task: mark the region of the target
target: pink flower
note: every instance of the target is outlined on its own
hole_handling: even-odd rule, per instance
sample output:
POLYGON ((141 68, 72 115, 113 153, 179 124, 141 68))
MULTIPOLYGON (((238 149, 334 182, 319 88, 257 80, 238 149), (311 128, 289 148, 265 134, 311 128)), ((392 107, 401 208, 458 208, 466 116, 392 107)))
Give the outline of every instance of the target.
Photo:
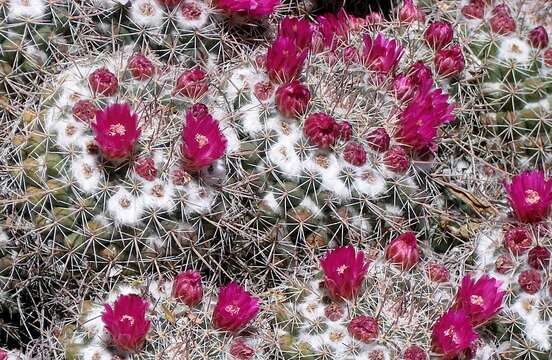
POLYGON ((411 23, 417 21, 423 22, 425 18, 424 14, 418 9, 412 0, 405 0, 403 5, 399 11, 399 21, 406 23, 411 23))
POLYGON ((90 123, 95 117, 96 113, 98 109, 96 107, 91 101, 87 100, 80 100, 72 107, 72 114, 74 118, 78 120, 86 123, 90 123))
POLYGON ((384 152, 389 149, 390 141, 390 137, 384 127, 380 127, 375 129, 368 134, 365 138, 368 143, 368 146, 372 149, 378 152, 384 152))
POLYGON ((539 271, 531 269, 524 271, 520 274, 518 278, 518 282, 520 286, 526 293, 531 294, 535 294, 541 289, 542 285, 542 279, 539 271))
POLYGON ((509 250, 516 256, 523 254, 527 250, 528 250, 532 243, 532 240, 529 233, 525 228, 521 227, 515 227, 507 230, 504 236, 504 246, 509 250))
POLYGON ((485 275, 482 276, 476 281, 467 274, 463 279, 460 287, 456 296, 455 307, 464 310, 467 316, 470 320, 473 326, 477 326, 485 323, 491 319, 501 309, 503 300, 505 293, 500 287, 501 283, 492 277, 485 275))
POLYGON ((271 97, 274 92, 274 88, 273 84, 269 81, 263 81, 256 83, 254 86, 254 93, 258 100, 262 101, 266 101, 271 98, 271 97))
POLYGON ((251 321, 256 317, 260 310, 259 299, 253 296, 242 287, 235 282, 231 282, 226 286, 221 288, 219 292, 218 301, 214 309, 212 318, 213 324, 217 329, 236 333, 242 329, 251 321))
POLYGON ((437 283, 441 283, 446 282, 448 281, 450 276, 448 270, 444 265, 440 263, 433 262, 429 264, 428 264, 426 268, 426 271, 428 276, 430 280, 437 283))
POLYGON ((516 27, 516 23, 514 19, 510 16, 506 14, 501 13, 493 15, 490 20, 490 26, 492 31, 498 34, 503 35, 507 35, 515 31, 516 27))
POLYGON ((234 14, 256 18, 262 18, 267 17, 274 13, 281 0, 216 0, 215 3, 218 9, 228 15, 234 15, 234 14))
POLYGON ((539 26, 530 31, 530 32, 528 36, 529 41, 533 47, 541 49, 545 48, 548 46, 549 38, 546 30, 543 26, 539 26))
POLYGON ((116 93, 118 86, 118 80, 116 76, 106 68, 97 69, 89 75, 89 84, 91 89, 94 93, 98 93, 106 96, 110 96, 116 93))
POLYGON ((411 147, 418 152, 431 146, 437 134, 438 127, 442 124, 452 121, 454 118, 453 112, 454 106, 448 103, 448 95, 440 89, 431 90, 432 81, 428 79, 420 86, 416 95, 405 109, 401 113, 396 136, 402 143, 411 147))
POLYGON ((111 159, 117 159, 128 158, 141 134, 141 130, 138 126, 138 116, 133 112, 128 104, 122 104, 116 103, 109 106, 104 110, 98 110, 96 113, 96 121, 91 123, 91 127, 94 132, 96 141, 104 156, 111 159))
POLYGON ((394 77, 393 84, 393 89, 395 96, 398 100, 402 101, 409 100, 415 91, 415 87, 412 81, 411 77, 401 74, 394 77))
POLYGON ((410 270, 419 262, 419 254, 415 232, 407 231, 390 242, 386 249, 385 254, 386 260, 387 260, 396 265, 403 270, 410 270))
POLYGON ((403 47, 399 45, 396 39, 389 40, 380 33, 379 32, 374 41, 368 34, 364 36, 363 62, 366 67, 371 70, 379 73, 386 74, 393 71, 403 54, 403 47))
POLYGON ((547 67, 552 67, 552 48, 550 48, 545 51, 543 56, 545 65, 549 66, 547 67))
POLYGON ((155 68, 152 62, 146 57, 143 54, 139 53, 131 57, 128 64, 128 68, 134 78, 138 80, 143 80, 148 79, 155 73, 155 68))
POLYGON ((435 56, 434 60, 436 69, 438 73, 442 76, 447 77, 454 76, 458 74, 463 70, 465 66, 465 62, 464 57, 461 50, 460 45, 457 44, 448 49, 443 49, 439 50, 435 56))
POLYGON ((184 1, 184 2, 180 4, 180 12, 184 19, 189 20, 196 20, 200 18, 204 10, 198 5, 199 4, 194 2, 184 1))
POLYGON ((276 106, 280 113, 287 117, 294 117, 302 115, 306 111, 310 98, 310 92, 306 86, 297 81, 292 81, 291 83, 280 85, 276 92, 276 101, 275 99, 276 106))
POLYGON ((443 355, 443 359, 451 360, 461 356, 464 352, 469 350, 470 346, 477 340, 478 336, 472 327, 468 317, 463 309, 449 309, 435 324, 433 328, 432 337, 433 346, 437 352, 443 355))
POLYGON ((278 37, 285 37, 293 41, 299 50, 310 49, 312 42, 313 30, 313 26, 309 21, 305 19, 292 18, 285 16, 279 25, 278 37))
POLYGON ((347 121, 342 121, 337 124, 338 126, 338 138, 343 141, 348 141, 351 139, 352 135, 352 125, 347 121))
POLYGON ((424 34, 425 40, 430 47, 434 49, 438 50, 446 46, 452 41, 454 32, 451 24, 445 21, 439 21, 431 24, 427 29, 424 34))
POLYGON ((209 166, 215 161, 219 159, 223 156, 226 149, 227 141, 219 127, 219 123, 209 114, 205 105, 201 104, 195 104, 187 111, 186 118, 186 123, 183 129, 182 136, 183 142, 182 146, 183 164, 185 169, 189 171, 196 171, 209 166))
MULTIPOLYGON (((505 4, 499 4, 493 8, 492 13, 494 15, 502 14, 503 15, 510 15, 510 8, 505 4)), ((484 6, 484 3, 483 4, 484 6)))
POLYGON ((414 85, 418 86, 428 81, 426 80, 432 79, 433 74, 432 73, 431 68, 427 66, 424 62, 420 60, 415 63, 411 66, 409 70, 408 75, 411 79, 414 85))
POLYGON ((483 5, 481 5, 477 3, 471 3, 464 6, 461 11, 464 16, 469 19, 483 19, 485 10, 483 5))
POLYGON ((544 173, 539 170, 535 170, 525 172, 512 178, 511 184, 505 183, 505 187, 509 197, 510 203, 518 220, 525 223, 536 223, 545 219, 550 214, 550 206, 552 202, 552 179, 545 179, 544 173))
POLYGON ((354 142, 349 142, 345 147, 343 154, 343 157, 345 161, 355 166, 361 166, 366 163, 367 155, 366 151, 362 145, 362 144, 354 142))
POLYGON ((348 16, 342 8, 337 14, 329 13, 317 17, 319 38, 321 39, 324 48, 333 50, 338 46, 340 42, 346 43, 348 40, 350 28, 350 22, 348 16))
POLYGON ((136 162, 135 166, 135 170, 138 175, 145 179, 149 181, 153 181, 157 176, 157 169, 154 162, 153 158, 149 157, 144 158, 140 159, 136 162))
POLYGON ((415 345, 412 345, 406 349, 403 354, 403 360, 427 360, 428 356, 426 352, 421 348, 420 347, 415 345))
POLYGON ((546 248, 542 246, 536 246, 530 250, 528 254, 528 264, 533 268, 538 270, 542 270, 548 267, 549 262, 550 258, 550 251, 546 248))
POLYGON ((350 300, 354 298, 360 289, 366 275, 368 264, 365 259, 364 255, 362 251, 358 251, 352 246, 338 247, 328 251, 320 261, 321 267, 324 273, 324 283, 330 297, 335 301, 340 301, 342 298, 350 300))
POLYGON ((339 127, 335 119, 329 115, 324 113, 313 113, 305 120, 304 127, 304 132, 310 143, 322 149, 326 149, 334 145, 339 135, 339 127))
POLYGON ((397 173, 403 173, 407 171, 410 165, 410 161, 406 152, 402 147, 398 146, 393 146, 385 153, 384 158, 384 164, 391 170, 397 173))
POLYGON ((303 65, 308 53, 307 49, 300 50, 295 43, 294 40, 288 37, 279 36, 276 39, 268 50, 266 62, 266 67, 269 78, 273 81, 283 83, 287 83, 292 81, 300 75, 303 65))
POLYGON ((241 339, 237 339, 232 344, 230 349, 230 353, 233 357, 234 358, 238 360, 248 360, 252 359, 255 354, 255 350, 251 347, 244 341, 241 339))
POLYGON ((201 276, 198 272, 194 271, 186 271, 182 272, 175 278, 172 289, 172 293, 173 297, 181 301, 188 306, 192 307, 200 303, 203 297, 203 289, 201 280, 201 276))
POLYGON ((367 343, 375 340, 378 336, 378 323, 376 319, 372 317, 368 316, 360 315, 362 316, 357 316, 351 320, 348 326, 348 331, 351 336, 356 339, 367 343))
POLYGON ((175 93, 191 98, 196 99, 200 97, 208 91, 208 84, 207 75, 205 71, 199 68, 195 68, 193 69, 187 70, 179 76, 176 82, 175 93))
POLYGON ((324 310, 325 314, 326 317, 332 321, 336 321, 342 318, 344 314, 344 310, 342 306, 338 303, 334 302, 333 301, 330 305, 326 306, 324 310))
POLYGON ((102 314, 102 320, 114 343, 118 348, 124 351, 133 352, 139 349, 143 343, 150 327, 150 321, 146 320, 146 313, 149 303, 136 294, 130 294, 128 295, 119 295, 112 307, 109 303, 104 305, 104 311, 102 314))
POLYGON ((7 351, 1 348, 0 349, 0 360, 8 360, 8 357, 9 355, 7 351))

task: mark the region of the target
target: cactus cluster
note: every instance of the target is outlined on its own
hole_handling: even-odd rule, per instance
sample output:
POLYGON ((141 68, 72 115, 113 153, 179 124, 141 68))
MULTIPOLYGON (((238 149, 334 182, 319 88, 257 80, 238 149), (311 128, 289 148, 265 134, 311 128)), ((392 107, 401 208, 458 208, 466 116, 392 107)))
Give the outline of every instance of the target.
POLYGON ((548 334, 550 330, 550 309, 551 295, 548 282, 550 251, 550 231, 542 221, 548 218, 550 204, 552 200, 552 182, 544 178, 543 172, 533 171, 524 173, 513 178, 511 184, 506 185, 510 201, 511 211, 504 210, 489 224, 480 229, 475 238, 475 270, 487 273, 501 281, 506 293, 504 305, 496 321, 497 344, 501 358, 510 359, 548 359, 552 353, 548 334))
POLYGON ((0 223, 0 359, 37 358, 87 360, 168 358, 245 360, 518 359, 544 359, 552 356, 549 335, 552 288, 548 286, 552 184, 543 170, 521 171, 549 166, 552 50, 548 49, 547 15, 537 11, 525 18, 529 5, 513 0, 500 4, 484 0, 421 2, 407 0, 390 14, 371 13, 361 19, 343 11, 314 16, 314 2, 271 0, 91 0, 84 1, 0 0, 0 47, 2 123, 0 223), (503 179, 512 212, 504 211, 503 179))
POLYGON ((549 47, 546 18, 538 15, 542 8, 537 11, 527 9, 538 6, 537 2, 508 1, 492 2, 474 0, 467 2, 443 2, 438 5, 446 17, 456 19, 461 31, 462 43, 468 56, 473 79, 481 89, 481 119, 475 129, 481 138, 473 147, 479 151, 482 158, 512 171, 519 168, 543 167, 550 166, 550 144, 552 122, 549 115, 552 87, 550 73, 552 52, 549 47))

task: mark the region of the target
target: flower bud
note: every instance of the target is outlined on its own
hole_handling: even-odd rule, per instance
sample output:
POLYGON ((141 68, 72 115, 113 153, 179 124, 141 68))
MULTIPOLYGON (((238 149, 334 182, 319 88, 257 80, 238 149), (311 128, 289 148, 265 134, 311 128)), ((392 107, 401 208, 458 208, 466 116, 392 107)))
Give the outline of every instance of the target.
POLYGON ((403 270, 409 270, 415 266, 419 260, 419 254, 415 232, 409 231, 402 234, 390 242, 385 252, 386 261, 387 260, 399 266, 403 270))
POLYGON ((200 303, 203 297, 203 290, 201 280, 201 276, 198 272, 194 271, 186 271, 179 274, 174 281, 173 285, 172 292, 173 297, 181 301, 187 305, 192 307, 200 303))
POLYGON ((293 82, 281 85, 276 92, 276 106, 280 113, 287 117, 294 117, 302 115, 306 111, 310 98, 310 93, 307 87, 298 81, 293 81, 293 82))

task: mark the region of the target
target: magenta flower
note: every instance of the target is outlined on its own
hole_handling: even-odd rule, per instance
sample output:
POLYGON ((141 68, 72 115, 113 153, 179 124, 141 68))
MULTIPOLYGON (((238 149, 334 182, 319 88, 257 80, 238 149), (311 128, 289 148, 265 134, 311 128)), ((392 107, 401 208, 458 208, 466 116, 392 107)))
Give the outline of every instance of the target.
POLYGON ((129 59, 128 68, 134 78, 138 80, 143 80, 148 79, 155 73, 155 68, 152 62, 146 57, 143 54, 139 53, 133 56, 129 59))
POLYGON ((510 16, 506 14, 502 13, 497 14, 492 16, 490 20, 490 26, 492 31, 498 34, 503 35, 507 35, 515 31, 516 27, 516 23, 514 19, 510 16))
POLYGON ((115 103, 102 110, 96 111, 96 118, 95 122, 91 123, 91 127, 94 132, 96 141, 104 156, 111 159, 117 159, 128 158, 141 134, 141 130, 138 126, 138 116, 133 112, 128 104, 123 104, 115 103))
POLYGON ((2 348, 0 348, 0 360, 8 360, 8 356, 9 356, 8 352, 2 348))
POLYGON ((258 298, 254 297, 242 287, 235 282, 231 282, 226 286, 221 288, 219 292, 218 301, 214 309, 212 318, 213 324, 217 329, 237 333, 256 317, 260 309, 258 298))
POLYGON ((285 16, 279 25, 278 37, 285 37, 291 39, 295 44, 299 50, 309 49, 312 45, 313 27, 309 21, 305 19, 292 18, 285 16))
POLYGON ((399 21, 406 23, 411 23, 417 21, 424 22, 425 16, 422 11, 419 10, 414 3, 413 0, 405 0, 403 5, 399 11, 399 21))
POLYGON ((110 96, 116 93, 118 86, 118 80, 116 76, 106 68, 97 69, 89 75, 89 84, 91 89, 94 93, 98 93, 106 96, 110 96))
POLYGON ((450 360, 455 359, 469 349, 478 337, 477 333, 473 329, 468 317, 463 309, 449 309, 434 325, 432 333, 432 340, 435 351, 443 355, 443 359, 450 360))
POLYGON ((267 52, 266 67, 269 78, 273 81, 284 83, 290 82, 299 77, 302 70, 303 65, 308 53, 307 49, 299 50, 293 39, 288 37, 278 36, 267 52))
POLYGON ((141 347, 150 328, 150 321, 146 320, 146 312, 149 306, 148 302, 137 295, 133 294, 127 295, 119 295, 112 307, 111 305, 105 303, 102 319, 106 329, 111 336, 112 341, 119 349, 129 352, 133 352, 137 350, 141 347))
POLYGON ((333 50, 342 42, 346 43, 348 40, 350 28, 350 22, 348 16, 342 8, 336 15, 332 13, 328 13, 317 17, 318 26, 317 26, 319 38, 321 41, 324 48, 333 50))
POLYGON ((543 55, 544 62, 547 67, 552 67, 552 48, 550 48, 546 50, 543 55))
POLYGON ((215 161, 219 159, 223 156, 226 149, 227 141, 219 127, 219 123, 209 114, 205 105, 201 104, 195 104, 187 111, 186 118, 186 123, 183 129, 182 134, 183 143, 182 146, 183 164, 185 169, 189 171, 196 171, 209 166, 215 161))
POLYGON ((304 127, 304 132, 310 143, 322 149, 326 149, 334 145, 339 135, 339 126, 335 119, 329 115, 324 113, 313 113, 305 120, 304 127))
POLYGON ((262 18, 267 17, 274 13, 281 0, 216 0, 215 3, 217 8, 228 15, 234 15, 234 14, 256 18, 262 18))
POLYGON ((255 354, 255 349, 254 349, 248 345, 245 341, 241 339, 236 339, 238 340, 234 341, 230 348, 230 353, 233 357, 234 359, 241 360, 249 360, 253 358, 255 354))
POLYGON ((136 161, 135 168, 136 173, 141 177, 149 181, 154 181, 157 176, 157 169, 154 162, 153 158, 149 157, 145 157, 140 159, 136 161))
POLYGON ((175 279, 173 283, 172 292, 173 297, 181 301, 188 306, 192 307, 200 303, 203 297, 203 289, 201 280, 201 276, 198 272, 194 271, 184 271, 179 274, 175 279))
POLYGON ((427 66, 424 62, 420 60, 413 64, 408 71, 408 75, 416 86, 418 86, 424 83, 429 79, 432 79, 433 75, 430 67, 427 66))
POLYGON ((375 340, 378 336, 379 331, 378 326, 378 321, 374 318, 369 316, 361 315, 357 316, 351 320, 348 326, 348 331, 351 336, 356 339, 367 343, 375 340))
POLYGON ((492 277, 485 275, 482 276, 476 281, 467 274, 463 279, 460 287, 456 296, 455 308, 463 309, 474 327, 485 323, 491 319, 501 309, 503 300, 505 293, 500 287, 501 283, 492 277))
POLYGON ((306 86, 297 81, 292 81, 291 83, 280 85, 276 92, 276 96, 275 100, 276 106, 280 113, 290 118, 302 115, 307 109, 308 104, 310 100, 310 92, 306 86))
POLYGON ((91 101, 87 100, 80 100, 72 107, 72 114, 74 118, 85 123, 89 123, 94 120, 96 113, 98 109, 96 107, 91 101))
POLYGON ((401 142, 417 151, 421 151, 431 146, 437 134, 438 127, 442 124, 452 121, 455 117, 452 113, 454 109, 453 105, 448 104, 448 95, 440 89, 431 90, 432 81, 428 79, 420 86, 416 95, 405 109, 401 113, 396 135, 401 142))
POLYGON ((343 157, 345 161, 355 166, 361 166, 365 164, 367 159, 367 154, 365 149, 363 145, 359 143, 355 142, 348 142, 343 152, 343 157))
POLYGON ((532 243, 532 239, 529 233, 525 228, 521 227, 516 227, 512 228, 509 228, 504 235, 504 246, 509 250, 516 256, 523 254, 527 250, 528 250, 532 243))
POLYGON ((358 251, 352 246, 338 247, 328 251, 320 261, 321 267, 324 273, 324 283, 330 297, 335 301, 339 301, 343 299, 351 300, 357 294, 361 287, 367 272, 368 263, 366 261, 362 251, 358 251))
POLYGON ((434 60, 436 69, 438 73, 442 76, 447 77, 454 76, 460 73, 465 67, 465 63, 464 56, 462 52, 459 44, 457 44, 448 49, 443 49, 439 50, 435 56, 434 60))
POLYGON ((176 82, 175 91, 178 94, 191 98, 196 99, 200 97, 208 91, 208 86, 209 86, 206 72, 198 67, 193 69, 187 70, 179 76, 176 82))
POLYGON ((532 269, 524 271, 520 274, 518 278, 518 282, 520 286, 526 293, 531 294, 535 294, 541 289, 542 285, 542 280, 540 272, 537 270, 532 269))
POLYGON ((550 206, 552 202, 552 179, 545 179, 544 173, 539 170, 535 170, 525 172, 512 178, 511 184, 505 183, 505 187, 509 197, 510 203, 518 220, 525 223, 536 223, 545 219, 550 214, 550 206))
POLYGON ((546 48, 548 46, 549 38, 546 29, 542 26, 538 26, 529 32, 528 37, 529 41, 533 47, 540 49, 546 48))
POLYGON ((337 124, 338 126, 338 139, 342 140, 343 141, 348 141, 351 139, 352 135, 352 125, 347 121, 342 121, 337 124))
POLYGON ((368 25, 374 28, 378 27, 385 22, 385 20, 383 16, 380 12, 370 12, 370 13, 366 15, 365 20, 366 25, 368 25))
POLYGON ((484 16, 485 8, 484 10, 484 5, 477 3, 471 3, 464 6, 463 7, 461 11, 464 16, 468 19, 482 19, 484 16))
POLYGON ((382 34, 379 32, 374 41, 369 35, 364 35, 363 62, 366 67, 371 70, 385 75, 394 70, 399 61, 402 56, 404 50, 395 39, 389 40, 382 34))
POLYGON ((403 356, 403 360, 427 360, 428 356, 426 352, 420 347, 415 345, 411 345, 404 351, 403 356))
POLYGON ((549 262, 550 258, 550 251, 546 248, 542 246, 536 246, 530 250, 528 254, 528 262, 529 266, 533 268, 538 270, 542 270, 548 267, 549 262))
POLYGON ((381 127, 375 129, 366 135, 365 139, 368 142, 368 146, 372 149, 378 152, 384 152, 388 150, 390 145, 390 137, 385 128, 381 127))
POLYGON ((396 265, 403 270, 410 270, 419 262, 419 252, 415 233, 411 231, 407 231, 391 241, 385 251, 385 259, 396 265))
POLYGON ((384 163, 388 168, 394 172, 399 173, 403 173, 407 171, 410 165, 410 161, 406 152, 402 147, 398 146, 392 146, 384 155, 384 163))
POLYGON ((437 50, 441 49, 447 45, 452 41, 454 32, 451 24, 445 21, 439 21, 431 24, 425 31, 424 36, 426 43, 432 48, 437 50))
POLYGON ((429 279, 434 282, 439 283, 443 283, 449 281, 449 279, 450 275, 448 270, 443 264, 435 262, 432 262, 426 266, 426 271, 429 279))
POLYGON ((397 99, 401 101, 405 101, 411 98, 414 93, 416 88, 412 81, 411 77, 401 74, 394 77, 393 84, 393 88, 394 94, 397 99))

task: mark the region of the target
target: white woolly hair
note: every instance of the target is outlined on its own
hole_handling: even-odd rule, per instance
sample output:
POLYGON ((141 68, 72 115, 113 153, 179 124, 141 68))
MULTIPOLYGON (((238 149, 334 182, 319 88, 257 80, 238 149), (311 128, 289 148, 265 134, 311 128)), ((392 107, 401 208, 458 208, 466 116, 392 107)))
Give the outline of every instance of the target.
POLYGON ((119 189, 115 194, 111 196, 107 202, 107 211, 111 219, 113 219, 117 224, 132 225, 136 225, 139 223, 144 212, 144 205, 142 199, 134 196, 123 187, 119 187, 119 189))

